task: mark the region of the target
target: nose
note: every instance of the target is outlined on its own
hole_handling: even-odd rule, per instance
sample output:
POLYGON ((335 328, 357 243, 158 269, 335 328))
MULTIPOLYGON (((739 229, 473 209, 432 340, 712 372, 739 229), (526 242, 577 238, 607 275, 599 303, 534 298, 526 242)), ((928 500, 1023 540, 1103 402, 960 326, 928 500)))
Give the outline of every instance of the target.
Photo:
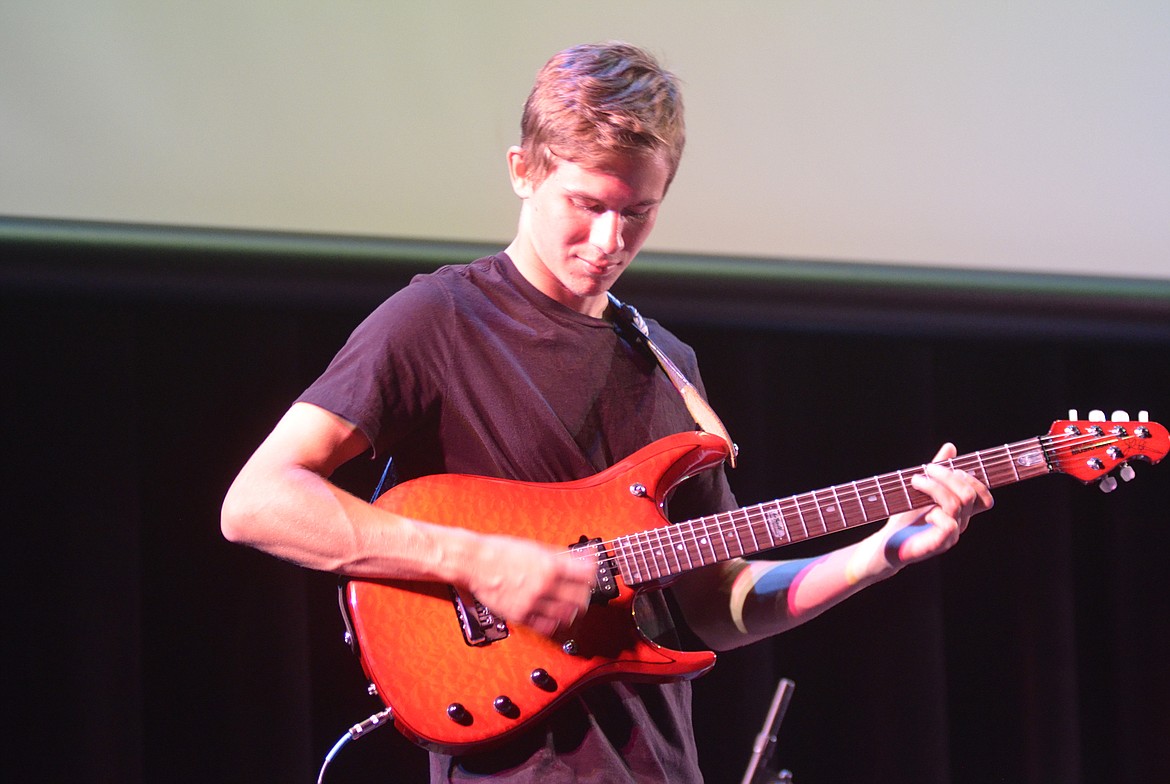
POLYGON ((617 211, 609 210, 597 215, 593 220, 590 236, 590 243, 607 255, 620 251, 624 246, 624 240, 622 236, 623 220, 617 211))

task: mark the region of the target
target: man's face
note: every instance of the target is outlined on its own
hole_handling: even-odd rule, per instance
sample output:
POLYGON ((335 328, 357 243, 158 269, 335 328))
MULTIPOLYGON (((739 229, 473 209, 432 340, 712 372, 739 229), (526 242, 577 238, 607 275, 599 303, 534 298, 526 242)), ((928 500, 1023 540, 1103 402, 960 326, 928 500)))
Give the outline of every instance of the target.
POLYGON ((668 183, 668 165, 658 156, 624 158, 600 169, 589 169, 560 158, 542 181, 535 183, 528 177, 522 156, 515 149, 508 154, 514 190, 524 199, 519 232, 508 252, 524 276, 542 292, 572 309, 598 317, 604 309, 607 291, 630 264, 651 232, 668 183))

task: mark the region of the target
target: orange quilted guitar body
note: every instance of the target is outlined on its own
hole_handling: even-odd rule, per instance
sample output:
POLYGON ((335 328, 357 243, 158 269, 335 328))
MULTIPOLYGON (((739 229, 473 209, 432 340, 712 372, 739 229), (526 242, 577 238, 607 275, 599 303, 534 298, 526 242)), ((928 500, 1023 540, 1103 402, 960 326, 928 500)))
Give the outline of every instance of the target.
MULTIPOLYGON (((505 638, 476 645, 469 644, 462 629, 451 587, 437 583, 355 580, 348 584, 347 598, 363 666, 384 702, 393 709, 395 725, 415 742, 430 748, 455 752, 490 744, 528 727, 552 706, 586 684, 613 678, 666 680, 695 677, 714 666, 714 653, 673 651, 650 642, 639 632, 632 607, 637 592, 618 578, 618 596, 592 605, 563 639, 552 640, 517 624, 508 624, 505 638)), ((726 454, 720 439, 698 432, 677 435, 655 442, 606 471, 583 480, 564 483, 525 483, 462 475, 436 475, 405 482, 382 496, 375 505, 413 518, 488 533, 507 534, 541 541, 567 549, 582 537, 605 540, 667 524, 661 510, 671 489, 688 476, 720 462, 726 454)))

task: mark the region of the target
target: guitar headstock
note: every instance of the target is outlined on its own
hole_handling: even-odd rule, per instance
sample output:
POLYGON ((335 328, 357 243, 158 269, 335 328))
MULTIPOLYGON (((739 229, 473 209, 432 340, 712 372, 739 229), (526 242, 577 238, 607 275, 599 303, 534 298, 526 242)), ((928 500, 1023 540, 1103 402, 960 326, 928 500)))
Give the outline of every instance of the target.
POLYGON ((1073 476, 1086 483, 1099 479, 1102 491, 1109 492, 1117 487, 1116 479, 1110 474, 1115 468, 1123 481, 1130 481, 1135 475, 1129 461, 1141 460, 1154 464, 1164 458, 1170 450, 1170 437, 1165 426, 1149 421, 1147 412, 1140 412, 1136 421, 1131 421, 1127 412, 1117 411, 1107 420, 1102 411, 1091 411, 1087 420, 1078 420, 1076 410, 1071 410, 1068 419, 1055 421, 1044 440, 1046 454, 1053 469, 1073 476))

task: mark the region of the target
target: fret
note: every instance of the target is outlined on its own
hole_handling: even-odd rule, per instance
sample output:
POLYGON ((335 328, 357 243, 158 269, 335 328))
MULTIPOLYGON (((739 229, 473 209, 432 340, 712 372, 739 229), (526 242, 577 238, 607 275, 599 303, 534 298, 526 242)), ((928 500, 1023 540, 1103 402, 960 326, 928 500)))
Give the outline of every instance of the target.
POLYGON ((797 498, 797 512, 800 516, 800 522, 805 524, 805 528, 812 524, 813 536, 819 536, 826 533, 825 520, 820 520, 820 511, 817 507, 817 497, 811 493, 801 493, 797 498), (818 514, 814 518, 808 506, 808 501, 812 500, 812 510, 818 514))
POLYGON ((682 572, 682 563, 677 549, 678 545, 677 539, 678 535, 677 526, 670 525, 657 529, 662 532, 659 536, 659 548, 662 555, 662 559, 667 570, 672 574, 678 574, 682 572), (665 536, 666 542, 662 541, 665 536), (673 560, 673 567, 670 565, 673 560))
POLYGON ((711 552, 710 557, 703 557, 707 564, 712 564, 720 562, 720 553, 716 550, 716 546, 720 537, 720 527, 716 524, 714 528, 710 526, 718 517, 718 515, 711 515, 708 517, 703 517, 703 543, 706 543, 711 552))
POLYGON ((669 525, 658 529, 661 531, 657 551, 657 556, 660 561, 665 575, 674 575, 682 572, 681 560, 676 550, 675 543, 677 532, 674 525, 669 525))
MULTIPOLYGON (((755 523, 750 512, 746 515, 748 524, 747 531, 751 535, 752 543, 752 548, 751 552, 759 552, 765 548, 760 546, 755 529, 755 523)), ((767 526, 767 519, 765 516, 764 521, 767 526)), ((759 510, 761 507, 757 507, 759 510)))
POLYGON ((672 549, 676 566, 675 574, 680 574, 688 570, 691 566, 692 559, 690 558, 686 548, 687 540, 687 536, 678 525, 671 525, 671 549, 672 549))
POLYGON ((795 510, 797 518, 800 524, 801 529, 803 533, 803 539, 807 539, 811 537, 805 518, 800 509, 798 497, 794 497, 786 501, 790 505, 789 512, 795 510))
POLYGON ((721 515, 725 520, 722 526, 723 535, 722 539, 728 558, 738 557, 744 554, 744 550, 740 541, 738 529, 742 513, 738 511, 729 511, 721 515))
POLYGON ((837 486, 833 488, 834 495, 837 501, 841 516, 845 527, 852 527, 867 522, 859 495, 854 484, 837 486), (843 499, 840 490, 844 488, 854 490, 852 497, 847 494, 843 499))
MULTIPOLYGON (((917 468, 907 476, 906 469, 897 473, 898 481, 898 488, 901 490, 905 500, 905 507, 897 511, 904 511, 912 509, 917 505, 911 497, 912 486, 910 482, 911 477, 920 472, 917 468)), ((920 470, 925 471, 925 465, 920 470)))
POLYGON ((858 482, 853 482, 848 484, 853 490, 856 501, 856 505, 858 522, 869 522, 872 518, 867 514, 865 504, 862 498, 858 482))
POLYGON ((636 576, 638 581, 644 581, 650 579, 643 555, 643 549, 640 540, 641 534, 633 534, 627 537, 627 541, 629 548, 629 556, 633 565, 633 571, 636 576))
POLYGON ((817 517, 820 522, 820 530, 827 532, 832 530, 825 517, 825 504, 821 502, 819 496, 817 498, 818 490, 813 490, 812 493, 807 493, 808 497, 812 498, 812 503, 813 509, 817 510, 817 517))
POLYGON ((731 521, 731 515, 725 513, 715 515, 715 531, 718 536, 718 543, 723 544, 723 557, 716 555, 716 561, 727 561, 731 556, 731 549, 728 543, 728 527, 719 520, 724 517, 731 521))
POLYGON ((709 527, 704 517, 703 534, 698 541, 699 547, 706 546, 710 551, 710 561, 703 555, 704 563, 708 565, 718 562, 718 557, 715 550, 714 544, 710 536, 709 527))
POLYGON ((1000 463, 994 457, 996 450, 987 450, 972 454, 978 466, 979 473, 974 473, 973 469, 967 471, 989 487, 994 487, 996 483, 996 478, 1002 475, 1000 463))
POLYGON ((984 463, 982 453, 977 451, 974 455, 978 463, 980 472, 982 473, 982 482, 989 487, 994 486, 988 475, 987 467, 984 463))
POLYGON ((772 511, 775 519, 769 521, 768 533, 772 536, 773 545, 789 543, 793 540, 792 528, 781 504, 778 503, 773 505, 772 511))
POLYGON ((779 503, 772 503, 766 508, 760 507, 763 511, 763 520, 770 545, 774 547, 791 541, 791 535, 787 520, 779 503))
POLYGON ((890 511, 884 495, 876 477, 855 483, 859 490, 859 498, 865 511, 866 520, 871 521, 885 518, 890 516, 890 511), (863 492, 862 485, 868 485, 863 492))
POLYGON ((832 495, 831 502, 826 498, 824 503, 819 502, 818 507, 823 521, 827 530, 840 530, 846 527, 845 522, 841 515, 839 501, 834 488, 830 488, 819 492, 823 493, 828 493, 832 495))
POLYGON ((702 542, 706 528, 706 518, 700 518, 692 521, 690 533, 688 537, 688 551, 692 561, 696 567, 706 566, 710 563, 703 550, 702 542))
POLYGON ((740 545, 741 554, 746 556, 759 551, 760 548, 755 534, 753 517, 750 512, 744 510, 737 528, 737 541, 740 545))
POLYGON ((804 496, 794 496, 794 507, 801 524, 802 529, 805 530, 806 538, 813 535, 808 532, 810 531, 807 517, 804 512, 802 500, 804 496))
POLYGON ((618 540, 619 544, 614 548, 618 550, 618 557, 622 572, 625 577, 627 584, 636 584, 645 580, 644 574, 637 561, 635 549, 631 545, 631 537, 627 536, 618 540))
POLYGON ((1020 481, 1021 477, 1017 469, 1016 462, 1016 458, 1013 450, 1012 450, 1006 446, 1002 448, 1007 454, 1007 461, 1008 465, 1011 469, 1015 481, 1020 481))
POLYGON ((661 578, 672 574, 668 559, 671 548, 663 543, 664 532, 668 537, 669 526, 664 526, 652 530, 653 540, 650 544, 650 554, 653 559, 658 571, 657 577, 661 578))
POLYGON ((801 512, 811 523, 814 527, 814 536, 821 536, 829 531, 821 514, 815 491, 801 494, 799 508, 801 512), (811 500, 812 511, 816 512, 815 518, 809 511, 809 504, 811 500))
POLYGON ((847 528, 850 524, 848 516, 844 509, 836 486, 832 486, 830 490, 833 496, 835 509, 839 522, 842 528, 847 528))
POLYGON ((690 543, 693 549, 694 556, 700 566, 707 565, 713 562, 707 552, 707 537, 708 529, 707 518, 703 517, 696 521, 699 524, 695 527, 693 537, 690 543))
POLYGON ((729 511, 728 516, 732 522, 729 533, 731 537, 728 542, 735 542, 735 548, 730 552, 737 558, 747 555, 756 551, 751 549, 751 544, 743 541, 744 532, 751 532, 751 519, 743 508, 735 511, 729 511))
POLYGON ((650 537, 655 529, 638 534, 639 548, 639 554, 645 567, 646 574, 651 579, 657 579, 663 577, 657 560, 653 559, 653 551, 650 540, 650 537))
POLYGON ((675 526, 680 532, 680 540, 677 546, 680 552, 686 556, 687 565, 687 569, 695 568, 691 553, 690 541, 694 535, 694 525, 690 522, 686 523, 681 523, 675 526), (682 530, 683 526, 687 527, 689 533, 682 530))

